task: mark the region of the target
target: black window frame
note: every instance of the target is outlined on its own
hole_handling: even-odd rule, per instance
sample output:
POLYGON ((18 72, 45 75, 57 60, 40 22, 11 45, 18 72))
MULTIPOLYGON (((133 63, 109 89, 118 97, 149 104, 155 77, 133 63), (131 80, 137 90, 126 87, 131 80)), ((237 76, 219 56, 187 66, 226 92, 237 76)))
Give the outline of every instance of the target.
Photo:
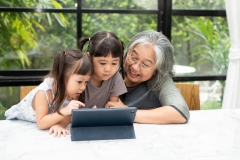
MULTIPOLYGON (((158 10, 143 10, 125 9, 121 10, 115 9, 88 9, 82 8, 82 0, 76 0, 77 8, 49 9, 41 9, 41 12, 50 13, 77 13, 77 40, 82 36, 82 13, 105 13, 109 14, 113 13, 124 14, 157 14, 158 19, 157 26, 157 31, 161 32, 165 35, 171 40, 171 34, 172 16, 203 16, 222 17, 226 17, 226 10, 180 10, 172 9, 172 0, 158 0, 158 10)), ((35 69, 36 70, 30 69, 32 70, 0 70, 0 86, 22 86, 37 85, 41 83, 44 76, 48 74, 49 70, 35 69)), ((174 82, 195 81, 205 81, 210 80, 208 81, 219 80, 226 80, 226 75, 191 75, 185 76, 177 76, 173 77, 174 82)), ((39 12, 37 8, 24 8, 20 7, 16 8, 4 7, 0 7, 0 12, 39 12)))

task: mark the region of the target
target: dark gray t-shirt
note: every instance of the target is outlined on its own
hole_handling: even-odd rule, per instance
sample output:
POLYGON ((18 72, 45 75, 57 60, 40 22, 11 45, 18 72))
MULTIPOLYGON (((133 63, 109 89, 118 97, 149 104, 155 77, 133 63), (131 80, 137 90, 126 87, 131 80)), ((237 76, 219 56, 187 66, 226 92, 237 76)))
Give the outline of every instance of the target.
POLYGON ((128 92, 120 96, 121 101, 126 105, 130 107, 136 107, 139 109, 151 109, 156 108, 162 106, 159 100, 154 92, 148 90, 147 84, 145 83, 140 83, 142 84, 132 87, 127 87, 128 92))
POLYGON ((123 94, 127 92, 127 90, 123 80, 122 77, 118 71, 114 76, 112 76, 109 80, 103 81, 102 86, 99 88, 94 86, 91 82, 91 79, 88 83, 85 90, 85 107, 83 108, 91 108, 96 105, 98 109, 99 108, 104 108, 110 97, 114 96, 118 96, 123 94))
POLYGON ((190 116, 188 107, 178 88, 177 89, 171 77, 169 77, 163 83, 161 89, 155 92, 149 90, 147 86, 147 82, 144 82, 136 86, 132 87, 127 87, 128 92, 120 96, 121 101, 126 105, 130 107, 136 107, 139 109, 150 109, 157 108, 163 106, 171 106, 173 107, 179 112, 188 120, 190 116))

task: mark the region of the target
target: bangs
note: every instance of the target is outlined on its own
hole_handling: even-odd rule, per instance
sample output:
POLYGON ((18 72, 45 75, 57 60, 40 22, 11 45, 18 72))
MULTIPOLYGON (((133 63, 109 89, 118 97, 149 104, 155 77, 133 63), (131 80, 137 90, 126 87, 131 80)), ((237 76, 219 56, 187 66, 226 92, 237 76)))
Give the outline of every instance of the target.
POLYGON ((102 57, 102 56, 106 57, 110 54, 111 54, 113 58, 122 57, 123 53, 122 45, 115 39, 113 38, 105 38, 99 46, 98 46, 96 51, 95 52, 94 56, 97 57, 102 57))
POLYGON ((78 62, 79 63, 76 63, 72 71, 73 71, 72 74, 83 75, 90 75, 90 77, 93 73, 93 70, 92 65, 87 56, 83 56, 78 62))

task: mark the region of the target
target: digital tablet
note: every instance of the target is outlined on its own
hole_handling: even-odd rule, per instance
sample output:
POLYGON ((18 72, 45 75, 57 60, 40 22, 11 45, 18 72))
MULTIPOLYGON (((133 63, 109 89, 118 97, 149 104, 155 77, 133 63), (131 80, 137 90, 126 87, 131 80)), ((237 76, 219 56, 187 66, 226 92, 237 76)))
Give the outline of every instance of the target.
POLYGON ((71 125, 72 128, 77 127, 86 127, 105 126, 126 126, 133 125, 137 109, 136 107, 129 107, 127 108, 86 108, 76 109, 72 110, 71 125))
POLYGON ((133 124, 137 109, 136 107, 129 107, 127 108, 86 108, 76 109, 72 110, 72 114, 71 133, 71 140, 74 141, 79 141, 100 140, 104 140, 127 139, 135 139, 135 133, 133 124))

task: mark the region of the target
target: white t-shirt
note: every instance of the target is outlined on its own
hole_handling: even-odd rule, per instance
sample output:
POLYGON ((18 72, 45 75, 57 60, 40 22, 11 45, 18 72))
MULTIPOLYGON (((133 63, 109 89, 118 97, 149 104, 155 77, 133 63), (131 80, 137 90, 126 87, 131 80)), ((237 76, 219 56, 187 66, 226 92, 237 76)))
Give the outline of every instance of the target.
MULTIPOLYGON (((6 111, 5 110, 5 115, 7 120, 14 119, 24 120, 32 122, 36 122, 36 113, 34 109, 33 111, 32 105, 32 101, 35 96, 37 92, 37 91, 42 90, 44 91, 48 100, 47 91, 50 90, 51 90, 54 98, 54 96, 52 87, 54 79, 49 77, 47 78, 45 78, 43 82, 38 86, 26 95, 18 104, 14 105, 6 111)), ((48 102, 48 113, 51 114, 54 112, 54 105, 51 105, 49 101, 48 102)), ((67 106, 70 101, 66 100, 65 100, 62 106, 63 107, 67 106)))

